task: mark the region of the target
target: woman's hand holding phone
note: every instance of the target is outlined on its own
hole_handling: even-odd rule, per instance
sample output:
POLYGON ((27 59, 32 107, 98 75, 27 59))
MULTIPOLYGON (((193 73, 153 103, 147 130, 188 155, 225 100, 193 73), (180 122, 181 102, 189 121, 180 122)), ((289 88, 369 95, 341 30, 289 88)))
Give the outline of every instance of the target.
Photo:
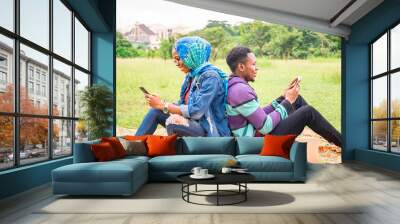
POLYGON ((164 104, 160 97, 155 95, 147 94, 145 94, 145 97, 150 107, 157 109, 162 110, 164 106, 164 104))

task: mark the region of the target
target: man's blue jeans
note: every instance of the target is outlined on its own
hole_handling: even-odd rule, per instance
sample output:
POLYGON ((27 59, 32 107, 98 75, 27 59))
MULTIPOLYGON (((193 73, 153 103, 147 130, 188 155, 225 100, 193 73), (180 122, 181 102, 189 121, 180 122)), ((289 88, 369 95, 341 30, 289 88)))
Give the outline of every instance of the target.
MULTIPOLYGON (((149 110, 149 111, 144 118, 135 135, 138 136, 142 135, 153 134, 157 128, 159 124, 165 127, 166 119, 170 116, 161 111, 153 108, 149 110)), ((189 127, 181 125, 171 124, 166 127, 168 135, 176 134, 179 136, 205 136, 206 134, 204 130, 197 121, 189 120, 189 127)))

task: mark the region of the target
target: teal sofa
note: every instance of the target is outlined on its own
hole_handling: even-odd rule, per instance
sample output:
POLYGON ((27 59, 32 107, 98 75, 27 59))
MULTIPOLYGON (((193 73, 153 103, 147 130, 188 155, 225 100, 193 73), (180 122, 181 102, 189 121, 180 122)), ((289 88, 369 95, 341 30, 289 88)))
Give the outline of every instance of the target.
POLYGON ((199 166, 208 169, 212 172, 218 172, 226 165, 228 160, 236 160, 241 168, 247 168, 250 173, 254 175, 257 182, 305 182, 307 165, 306 154, 306 143, 295 142, 291 148, 290 159, 273 156, 258 156, 263 144, 263 137, 245 137, 241 138, 227 137, 182 137, 177 140, 177 155, 152 157, 140 156, 128 156, 121 159, 105 162, 96 162, 89 145, 100 142, 94 141, 75 144, 74 163, 52 170, 52 185, 54 194, 81 195, 132 195, 142 186, 149 181, 153 182, 176 181, 176 177, 181 174, 190 172, 193 167, 199 166))

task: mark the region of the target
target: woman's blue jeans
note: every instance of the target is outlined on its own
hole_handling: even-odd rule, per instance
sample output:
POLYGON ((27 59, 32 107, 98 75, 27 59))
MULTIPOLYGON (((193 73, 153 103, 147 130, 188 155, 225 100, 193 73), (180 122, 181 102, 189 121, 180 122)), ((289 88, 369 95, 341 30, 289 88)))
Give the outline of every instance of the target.
MULTIPOLYGON (((149 111, 144 118, 135 135, 138 136, 142 135, 153 134, 156 130, 159 124, 165 127, 166 119, 170 116, 161 111, 153 108, 149 110, 149 111)), ((178 125, 174 124, 170 124, 166 127, 168 135, 176 134, 179 136, 205 136, 206 134, 204 130, 197 121, 189 120, 189 126, 178 125)))

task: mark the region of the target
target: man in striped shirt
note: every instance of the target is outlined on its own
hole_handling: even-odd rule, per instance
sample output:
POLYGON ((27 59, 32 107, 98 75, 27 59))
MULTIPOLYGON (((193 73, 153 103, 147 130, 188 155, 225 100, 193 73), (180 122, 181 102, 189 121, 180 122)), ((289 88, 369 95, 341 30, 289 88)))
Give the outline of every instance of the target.
POLYGON ((281 135, 292 134, 299 135, 303 130, 305 126, 309 127, 315 132, 323 137, 328 141, 340 147, 342 146, 341 135, 318 111, 308 104, 299 94, 300 87, 299 80, 293 80, 285 90, 283 95, 275 100, 270 104, 261 108, 255 90, 247 83, 254 82, 257 74, 256 57, 248 47, 235 47, 229 53, 226 60, 232 72, 228 82, 228 92, 226 110, 228 117, 229 125, 234 136, 240 137, 245 136, 262 136, 266 134, 281 135))

